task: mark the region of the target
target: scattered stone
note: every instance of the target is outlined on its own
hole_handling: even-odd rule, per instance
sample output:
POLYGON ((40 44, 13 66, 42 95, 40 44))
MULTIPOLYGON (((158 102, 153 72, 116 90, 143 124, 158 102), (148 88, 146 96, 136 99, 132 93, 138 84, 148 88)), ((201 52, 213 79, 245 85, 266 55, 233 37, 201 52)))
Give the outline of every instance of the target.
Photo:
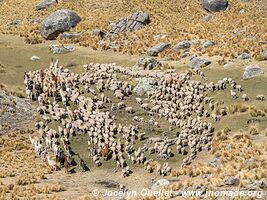
POLYGON ((231 176, 229 177, 224 180, 224 184, 227 185, 232 186, 240 184, 239 183, 239 179, 233 176, 231 176))
POLYGON ((145 27, 148 23, 149 25, 150 21, 149 14, 145 12, 141 11, 139 11, 130 15, 126 18, 120 20, 114 24, 112 24, 111 33, 115 33, 116 34, 127 31, 134 31, 145 27))
POLYGON ((95 29, 92 31, 92 35, 95 36, 100 37, 102 40, 106 34, 105 32, 99 29, 95 29))
POLYGON ((187 49, 191 47, 192 42, 190 41, 183 41, 179 43, 175 46, 174 46, 173 50, 176 51, 178 51, 182 49, 187 49))
POLYGON ((150 48, 147 52, 148 55, 152 56, 156 56, 167 48, 170 47, 171 44, 170 43, 162 42, 150 48))
POLYGON ((204 9, 210 12, 217 12, 226 10, 228 6, 228 0, 203 0, 203 5, 204 9))
POLYGON ((263 56, 264 60, 267 60, 267 51, 266 49, 263 53, 263 56))
POLYGON ((54 5, 58 3, 58 0, 43 0, 43 1, 37 4, 35 8, 37 11, 40 10, 42 10, 50 6, 54 5))
POLYGON ((160 68, 162 65, 163 64, 154 58, 140 58, 137 63, 133 66, 133 69, 150 70, 157 68, 160 68))
POLYGON ((154 190, 158 190, 163 189, 171 184, 170 183, 167 179, 159 179, 157 182, 152 185, 151 189, 154 190))
POLYGON ((241 54, 238 56, 238 58, 243 60, 247 59, 251 59, 251 55, 248 53, 245 52, 241 54))
POLYGON ((207 15, 203 17, 203 20, 207 22, 211 21, 212 19, 212 15, 207 15))
POLYGON ((75 50, 75 47, 71 46, 67 46, 59 45, 52 44, 50 45, 49 46, 50 51, 54 54, 64 54, 69 53, 75 50))
POLYGON ((221 164, 221 159, 217 157, 215 157, 211 159, 209 163, 210 166, 215 167, 219 167, 221 164))
POLYGON ((151 78, 144 78, 140 79, 137 85, 133 90, 134 94, 135 92, 136 94, 141 96, 145 94, 149 91, 152 91, 156 89, 157 85, 157 81, 155 79, 151 78))
POLYGON ((73 39, 77 38, 81 36, 81 33, 71 32, 63 32, 62 37, 64 39, 73 39))
POLYGON ((260 179, 262 180, 257 180, 253 181, 252 185, 253 185, 262 189, 265 189, 266 191, 267 187, 267 179, 260 179))
MULTIPOLYGON (((4 124, 6 123, 11 126, 15 125, 15 126, 26 119, 28 119, 32 117, 34 112, 33 111, 30 103, 27 99, 23 98, 20 98, 16 96, 11 95, 7 92, 0 90, 0 121, 2 125, 4 124)), ((4 127, 2 126, 2 130, 4 127)))
POLYGON ((45 19, 42 23, 40 31, 42 36, 46 39, 55 39, 59 34, 63 32, 68 31, 72 28, 76 26, 81 20, 81 18, 73 11, 65 9, 66 10, 59 10, 53 13, 45 19))
POLYGON ((207 48, 215 45, 216 43, 212 41, 208 41, 204 42, 202 46, 203 48, 207 48))
POLYGON ((32 56, 30 59, 33 61, 39 60, 41 58, 37 56, 32 56))
POLYGON ((245 71, 243 75, 243 79, 247 79, 252 78, 257 76, 261 76, 259 75, 264 74, 263 70, 258 66, 249 66, 245 68, 245 71))
POLYGON ((165 34, 157 34, 159 35, 155 35, 153 36, 154 40, 157 40, 166 38, 168 36, 165 34))
POLYGON ((198 57, 194 57, 190 59, 189 66, 192 68, 200 68, 205 67, 211 64, 211 61, 208 60, 204 58, 198 57))

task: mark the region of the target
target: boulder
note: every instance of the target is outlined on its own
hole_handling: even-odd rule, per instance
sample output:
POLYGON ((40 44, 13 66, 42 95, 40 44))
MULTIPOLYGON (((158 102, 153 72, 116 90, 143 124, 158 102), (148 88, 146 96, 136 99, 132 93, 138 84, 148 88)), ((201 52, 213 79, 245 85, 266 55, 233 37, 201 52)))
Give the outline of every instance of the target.
POLYGON ((153 58, 140 58, 137 63, 133 66, 133 70, 139 70, 137 69, 146 70, 150 70, 161 67, 162 65, 162 63, 157 60, 153 58))
POLYGON ((222 11, 227 9, 228 5, 228 0, 203 0, 203 5, 204 9, 210 12, 217 12, 222 11))
POLYGON ((52 5, 54 5, 58 3, 58 0, 44 0, 42 1, 36 5, 35 10, 38 10, 36 11, 44 9, 52 5))
POLYGON ((245 71, 243 75, 243 79, 247 79, 252 78, 257 76, 261 76, 259 75, 264 74, 263 70, 258 66, 249 66, 245 68, 245 71))
POLYGON ((167 48, 170 47, 171 44, 170 43, 162 42, 154 46, 149 49, 148 48, 147 54, 151 56, 156 56, 167 48))
POLYGON ((151 78, 144 78, 140 79, 137 85, 133 90, 133 92, 140 96, 145 94, 149 91, 152 91, 156 89, 157 85, 157 81, 155 79, 151 78))
POLYGON ((59 45, 52 44, 50 45, 49 46, 50 51, 54 54, 64 54, 69 53, 75 50, 75 47, 71 46, 67 46, 59 45))
POLYGON ((72 28, 76 26, 81 20, 81 19, 74 11, 68 10, 64 9, 66 10, 59 10, 53 13, 49 16, 42 22, 40 31, 42 36, 46 39, 55 39, 59 34, 63 32, 68 31, 72 28))
POLYGON ((231 177, 227 177, 224 181, 224 184, 230 186, 238 185, 239 183, 239 179, 233 176, 229 176, 231 177))
POLYGON ((267 60, 267 51, 266 49, 263 53, 263 56, 264 60, 267 60))
POLYGON ((215 45, 216 43, 212 41, 207 41, 203 43, 202 48, 207 48, 215 45))
POLYGON ((110 32, 116 34, 127 31, 134 31, 144 27, 148 24, 150 23, 150 21, 149 14, 145 12, 141 11, 139 11, 130 15, 126 18, 122 19, 117 22, 113 24, 110 32))
POLYGON ((205 67, 211 64, 211 61, 208 60, 204 58, 198 57, 195 57, 191 58, 189 62, 189 66, 192 68, 200 68, 205 67))
POLYGON ((248 53, 245 52, 241 54, 238 56, 238 58, 243 60, 248 59, 252 58, 250 57, 252 56, 248 53))
POLYGON ((187 49, 191 47, 192 42, 190 41, 183 41, 174 46, 173 50, 176 51, 178 51, 182 49, 187 49))
POLYGON ((163 189, 171 184, 170 183, 167 179, 160 179, 155 183, 151 186, 152 191, 153 190, 158 190, 163 189))
POLYGON ((63 32, 62 37, 64 39, 73 39, 77 38, 81 36, 81 33, 71 32, 63 32))

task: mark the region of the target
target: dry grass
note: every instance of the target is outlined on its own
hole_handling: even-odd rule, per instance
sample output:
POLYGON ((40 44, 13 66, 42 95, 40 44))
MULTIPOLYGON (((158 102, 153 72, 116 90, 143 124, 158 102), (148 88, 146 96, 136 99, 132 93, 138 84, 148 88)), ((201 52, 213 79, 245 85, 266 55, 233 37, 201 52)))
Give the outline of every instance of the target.
POLYGON ((35 156, 35 154, 28 139, 28 135, 33 132, 29 130, 25 131, 21 130, 22 131, 16 131, 0 137, 0 155, 1 159, 0 164, 0 176, 5 183, 1 182, 0 185, 0 199, 28 199, 34 197, 40 199, 61 199, 58 197, 53 195, 53 193, 64 191, 64 188, 60 185, 56 184, 52 184, 41 186, 37 186, 36 184, 46 177, 44 175, 50 173, 51 171, 47 164, 43 162, 35 156))
MULTIPOLYGON (((266 15, 256 6, 257 2, 243 3, 239 1, 230 1, 231 6, 228 10, 219 13, 213 14, 211 22, 204 22, 203 17, 209 14, 201 7, 201 1, 197 0, 189 1, 185 0, 163 1, 159 0, 151 1, 145 1, 135 0, 131 1, 91 0, 82 0, 74 1, 70 0, 62 1, 57 5, 49 7, 43 11, 35 11, 34 8, 38 0, 32 0, 28 1, 22 0, 5 0, 5 3, 1 5, 0 12, 5 13, 0 20, 0 32, 8 34, 17 34, 26 38, 26 42, 34 44, 42 41, 38 32, 40 24, 30 23, 34 19, 38 19, 42 20, 54 11, 62 8, 75 10, 81 16, 82 20, 73 31, 79 32, 83 32, 82 36, 71 41, 83 46, 89 46, 94 49, 100 48, 105 50, 110 49, 114 39, 106 39, 100 46, 98 38, 92 36, 90 30, 97 28, 107 31, 110 29, 109 24, 136 11, 141 10, 149 12, 152 20, 151 24, 145 28, 129 34, 122 34, 115 38, 116 42, 116 47, 112 50, 130 54, 142 54, 146 52, 149 47, 162 41, 169 42, 175 44, 183 40, 211 40, 219 44, 202 50, 198 49, 202 44, 194 44, 191 49, 191 53, 205 54, 210 56, 235 57, 244 52, 250 52, 257 60, 262 59, 261 55, 266 46, 260 44, 261 41, 267 41, 267 36, 266 15), (163 39, 156 40, 153 36, 158 34, 165 34, 169 36, 163 39), (15 26, 9 24, 14 20, 18 20, 19 24, 15 26), (241 8, 247 10, 245 13, 240 13, 241 8), (243 33, 239 35, 235 35, 238 31, 243 33)), ((183 52, 173 52, 170 48, 158 56, 165 57, 178 58, 183 52)))
POLYGON ((171 185, 169 189, 178 190, 185 187, 189 185, 188 182, 192 183, 193 186, 200 185, 204 185, 210 188, 220 187, 224 185, 224 179, 229 176, 234 176, 240 179, 240 183, 238 187, 246 188, 245 187, 249 186, 250 181, 263 179, 267 177, 267 165, 266 158, 267 150, 264 145, 259 145, 252 141, 249 135, 245 134, 238 134, 234 136, 230 136, 223 131, 219 131, 213 141, 213 143, 211 152, 215 157, 220 158, 220 165, 217 167, 213 167, 206 163, 196 163, 186 168, 186 172, 184 177, 183 168, 179 169, 172 173, 178 176, 182 176, 180 180, 187 180, 187 183, 183 182, 177 182, 171 185), (206 178, 202 178, 202 175, 206 175, 206 178), (254 161, 249 161, 252 159, 254 161))
POLYGON ((237 104, 232 104, 228 106, 228 113, 233 114, 237 113, 241 113, 246 112, 249 108, 248 106, 242 103, 235 103, 237 104))

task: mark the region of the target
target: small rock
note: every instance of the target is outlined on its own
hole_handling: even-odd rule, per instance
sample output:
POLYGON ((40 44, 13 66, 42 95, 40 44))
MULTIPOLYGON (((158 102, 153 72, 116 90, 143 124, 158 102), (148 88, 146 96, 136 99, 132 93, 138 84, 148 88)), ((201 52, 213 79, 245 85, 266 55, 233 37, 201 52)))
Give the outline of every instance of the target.
POLYGON ((203 0, 203 5, 204 9, 210 12, 217 12, 226 10, 228 6, 228 0, 203 0))
POLYGON ((62 37, 64 39, 72 39, 80 37, 82 35, 80 33, 72 32, 63 32, 62 37))
POLYGON ((100 37, 102 40, 106 34, 105 32, 99 29, 95 29, 92 31, 92 35, 95 36, 100 37))
POLYGON ((37 56, 32 56, 30 59, 33 61, 38 60, 41 58, 37 56))
POLYGON ((205 67, 211 64, 211 61, 208 60, 204 58, 198 57, 194 57, 190 59, 189 66, 192 68, 200 68, 205 67))
POLYGON ((264 60, 267 60, 267 51, 266 49, 263 53, 263 56, 264 60))
POLYGON ((207 48, 211 46, 214 46, 215 44, 215 42, 211 41, 206 41, 208 42, 204 42, 202 46, 203 48, 207 48))
POLYGON ((54 54, 64 54, 69 53, 75 50, 75 47, 71 46, 56 45, 52 44, 50 46, 49 44, 50 51, 54 54))
POLYGON ((192 43, 190 42, 192 41, 183 41, 174 46, 173 50, 176 51, 178 51, 182 49, 186 49, 190 48, 192 43))
POLYGON ((252 56, 248 53, 245 52, 241 54, 238 56, 238 58, 243 60, 248 59, 252 58, 250 57, 252 56))
POLYGON ((151 78, 142 78, 138 83, 136 87, 133 90, 133 92, 140 96, 145 94, 149 91, 152 91, 156 89, 157 85, 157 81, 155 79, 151 78))
POLYGON ((207 22, 211 21, 212 19, 212 15, 207 15, 203 17, 203 20, 207 22))
POLYGON ((234 63, 232 62, 228 62, 230 63, 226 63, 223 67, 225 68, 223 69, 227 69, 234 65, 234 63))
POLYGON ((134 71, 135 69, 138 70, 136 69, 146 70, 150 70, 161 67, 162 65, 163 64, 154 58, 140 58, 138 61, 133 67, 134 71))
POLYGON ((217 157, 215 157, 211 159, 209 163, 210 166, 215 167, 219 167, 221 163, 221 159, 217 157))
POLYGON ((153 36, 154 40, 157 40, 166 38, 168 36, 165 34, 157 34, 159 35, 155 35, 153 36))
POLYGON ((58 3, 58 1, 56 0, 43 0, 43 1, 37 4, 35 9, 38 11, 39 10, 45 9, 46 8, 52 5, 54 5, 58 3))
POLYGON ((258 66, 249 66, 245 68, 245 71, 243 75, 243 79, 247 79, 252 78, 258 76, 259 76, 264 73, 262 69, 258 66))
POLYGON ((152 56, 156 56, 167 48, 170 47, 171 44, 170 43, 162 42, 150 48, 147 52, 148 55, 152 56))
POLYGON ((231 186, 239 184, 239 179, 233 176, 231 176, 229 177, 224 180, 224 184, 227 185, 231 186))
POLYGON ((152 185, 151 189, 154 190, 158 190, 163 189, 171 184, 170 183, 167 179, 161 179, 159 180, 155 183, 152 185))

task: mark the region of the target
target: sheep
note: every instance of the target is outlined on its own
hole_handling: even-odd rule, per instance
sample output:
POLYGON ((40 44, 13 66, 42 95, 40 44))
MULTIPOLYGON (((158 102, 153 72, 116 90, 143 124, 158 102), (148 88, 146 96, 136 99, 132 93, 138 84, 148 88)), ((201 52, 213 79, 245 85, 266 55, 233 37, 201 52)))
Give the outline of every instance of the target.
POLYGON ((261 94, 256 96, 256 100, 260 101, 264 101, 265 100, 265 96, 261 94))
POLYGON ((248 94, 243 94, 242 97, 243 102, 244 101, 248 101, 249 99, 247 95, 248 94))
POLYGON ((237 99, 238 97, 237 98, 237 93, 231 90, 230 91, 232 98, 237 99))
POLYGON ((125 110, 126 112, 131 114, 134 113, 133 107, 129 107, 129 106, 125 108, 125 110))

